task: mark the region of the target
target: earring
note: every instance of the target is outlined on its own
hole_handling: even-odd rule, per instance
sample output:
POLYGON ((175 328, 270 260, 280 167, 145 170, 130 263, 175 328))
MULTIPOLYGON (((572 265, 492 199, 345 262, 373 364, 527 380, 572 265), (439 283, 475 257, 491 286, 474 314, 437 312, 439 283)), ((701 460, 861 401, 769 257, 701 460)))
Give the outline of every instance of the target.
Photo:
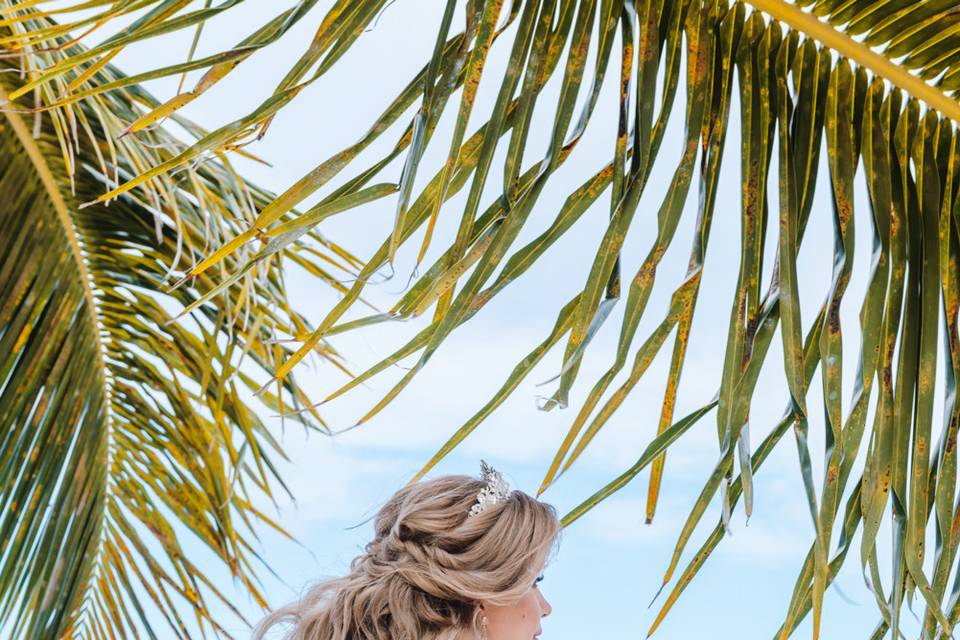
POLYGON ((487 640, 487 619, 485 615, 481 619, 480 629, 481 631, 481 640, 487 640))

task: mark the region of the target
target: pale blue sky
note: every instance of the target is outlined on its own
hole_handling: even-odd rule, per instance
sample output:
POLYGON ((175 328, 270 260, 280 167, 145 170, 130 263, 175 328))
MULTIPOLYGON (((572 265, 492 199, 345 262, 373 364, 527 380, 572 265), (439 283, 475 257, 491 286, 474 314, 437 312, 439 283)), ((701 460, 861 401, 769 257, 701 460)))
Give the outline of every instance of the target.
MULTIPOLYGON (((262 555, 283 581, 264 575, 271 604, 285 604, 307 583, 325 574, 341 574, 373 531, 367 520, 499 386, 514 364, 547 334, 560 307, 581 287, 608 214, 608 193, 536 266, 449 338, 409 388, 374 420, 333 440, 288 424, 284 440, 293 460, 282 469, 299 505, 281 504, 280 522, 299 538, 303 548, 264 533, 262 555)), ((670 450, 658 514, 652 525, 643 525, 647 473, 565 531, 559 553, 541 587, 555 610, 543 623, 544 640, 643 637, 657 610, 646 606, 656 591, 681 524, 717 458, 715 418, 712 413, 670 450)), ((741 505, 733 516, 732 530, 669 615, 655 638, 771 638, 783 618, 795 577, 814 534, 799 479, 793 438, 788 435, 758 474, 754 514, 747 526, 741 505)), ((265 139, 250 150, 273 163, 271 168, 237 159, 246 177, 279 192, 333 153, 356 140, 430 55, 442 5, 424 0, 398 0, 326 76, 307 89, 275 119, 265 139)), ((568 410, 537 411, 535 397, 552 393, 554 385, 535 386, 557 373, 563 349, 555 349, 500 409, 432 473, 478 473, 481 457, 503 471, 514 487, 533 493, 588 389, 613 358, 623 305, 622 300, 586 355, 568 410)), ((711 398, 718 386, 729 310, 739 254, 739 115, 733 111, 706 270, 676 411, 678 417, 711 398)), ((655 431, 670 350, 667 346, 630 397, 570 472, 542 496, 563 514, 635 461, 655 431)), ((323 2, 278 44, 254 55, 228 78, 184 111, 209 128, 248 112, 268 94, 306 45, 329 2, 323 2)), ((614 83, 608 82, 584 140, 549 185, 516 246, 539 233, 555 214, 566 194, 611 157, 616 114, 614 83)), ((832 243, 829 196, 823 175, 800 266, 804 327, 808 327, 829 287, 832 243)), ((679 155, 683 113, 676 111, 623 253, 625 279, 633 274, 652 242, 656 211, 679 155)), ((857 552, 852 554, 838 581, 847 599, 831 589, 825 608, 825 638, 868 637, 878 616, 858 570, 857 552)), ((364 259, 389 231, 396 203, 391 198, 332 218, 320 230, 364 259)), ((675 241, 664 261, 635 346, 659 322, 687 264, 698 188, 694 183, 675 241)), ((845 343, 844 411, 848 409, 859 346, 858 311, 869 261, 868 209, 859 201, 855 276, 843 307, 845 343)), ((358 370, 390 352, 423 324, 415 320, 337 337, 334 341, 358 370)), ((751 414, 752 441, 759 442, 781 415, 787 398, 779 343, 774 342, 751 414)), ((202 36, 200 54, 228 48, 265 20, 264 3, 247 2, 208 23, 202 36)), ((323 409, 334 429, 349 426, 381 397, 402 372, 398 368, 323 409)), ((114 61, 129 73, 182 59, 191 35, 184 33, 130 48, 114 61)), ((307 278, 292 273, 290 295, 295 304, 317 322, 337 297, 307 278)), ((502 40, 493 50, 474 113, 474 124, 486 119, 508 50, 502 40)), ((408 277, 420 236, 398 256, 398 278, 368 289, 371 301, 389 304, 408 277)), ((309 381, 317 400, 345 380, 331 366, 300 365, 301 381, 309 381)), ((420 185, 446 155, 452 118, 449 110, 421 165, 420 185)), ((429 258, 435 257, 455 233, 463 193, 444 208, 429 258)), ((541 101, 527 163, 543 152, 556 80, 541 101)), ((811 436, 819 482, 822 456, 822 425, 818 375, 811 392, 811 436)), ((719 511, 715 502, 687 551, 685 562, 716 523, 719 511)), ((354 166, 363 168, 395 142, 400 126, 362 156, 354 166)), ((160 99, 169 98, 177 85, 175 79, 148 85, 160 99)), ((501 150, 484 200, 489 203, 500 183, 501 150)), ((398 179, 401 163, 390 165, 384 180, 398 179)), ((256 618, 256 607, 239 596, 241 609, 256 618)), ((293 3, 269 2, 271 14, 293 3)), ((768 250, 776 246, 776 224, 769 233, 768 250)), ((809 637, 809 621, 796 636, 809 637)), ((889 547, 884 529, 880 547, 889 547)))

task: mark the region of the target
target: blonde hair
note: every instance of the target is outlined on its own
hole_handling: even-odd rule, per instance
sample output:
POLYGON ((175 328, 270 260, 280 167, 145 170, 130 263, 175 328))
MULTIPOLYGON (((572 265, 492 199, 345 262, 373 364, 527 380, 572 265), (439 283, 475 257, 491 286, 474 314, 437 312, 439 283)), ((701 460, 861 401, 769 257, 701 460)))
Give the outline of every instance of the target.
POLYGON ((275 611, 262 620, 253 632, 253 640, 259 640, 276 624, 291 624, 285 640, 472 640, 480 637, 480 601, 506 606, 524 596, 559 544, 561 526, 554 507, 515 489, 505 501, 487 506, 479 515, 467 516, 485 482, 467 475, 447 475, 405 486, 394 494, 375 515, 375 538, 364 546, 364 553, 352 560, 349 575, 316 583, 297 601, 275 611))

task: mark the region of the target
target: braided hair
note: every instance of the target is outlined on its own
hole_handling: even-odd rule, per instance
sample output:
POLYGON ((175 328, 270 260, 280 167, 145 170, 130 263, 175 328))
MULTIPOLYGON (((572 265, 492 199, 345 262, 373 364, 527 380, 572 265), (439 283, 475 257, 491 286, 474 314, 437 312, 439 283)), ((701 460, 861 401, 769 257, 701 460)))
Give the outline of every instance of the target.
POLYGON ((475 516, 467 516, 485 482, 467 475, 447 475, 409 485, 396 492, 376 514, 374 538, 364 546, 364 552, 351 561, 349 575, 321 581, 307 590, 300 599, 269 614, 254 630, 253 640, 261 640, 275 625, 288 625, 286 640, 473 640, 480 637, 480 602, 506 606, 521 598, 558 546, 561 529, 555 508, 518 490, 511 491, 505 501, 494 504, 475 516))

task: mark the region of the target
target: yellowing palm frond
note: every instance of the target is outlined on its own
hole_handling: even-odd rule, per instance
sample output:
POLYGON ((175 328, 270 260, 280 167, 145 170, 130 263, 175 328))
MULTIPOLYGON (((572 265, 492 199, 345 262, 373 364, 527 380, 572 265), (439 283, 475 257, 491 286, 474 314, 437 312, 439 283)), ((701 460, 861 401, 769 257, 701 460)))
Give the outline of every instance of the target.
MULTIPOLYGON (((221 155, 161 180, 152 192, 126 195, 105 206, 79 206, 184 145, 160 128, 151 129, 135 145, 115 140, 124 123, 153 98, 136 86, 34 116, 7 109, 0 117, 0 361, 0 627, 9 638, 112 637, 226 637, 222 610, 243 618, 224 581, 213 579, 194 549, 202 545, 258 603, 265 606, 253 543, 258 529, 277 526, 255 506, 284 487, 273 462, 283 452, 248 397, 291 352, 274 338, 310 330, 310 323, 290 308, 282 283, 283 263, 298 264, 343 289, 321 262, 340 265, 345 278, 360 265, 352 255, 308 229, 271 252, 245 249, 226 259, 221 267, 242 272, 232 288, 217 291, 218 270, 175 289, 170 285, 200 254, 247 227, 251 214, 273 197, 240 179, 221 155)), ((292 378, 264 393, 261 407, 284 413, 313 404, 292 378)), ((0 96, 16 91, 18 74, 7 59, 0 75, 0 96)), ((306 410, 292 418, 312 428, 329 431, 315 410, 306 410)), ((102 66, 96 77, 122 78, 114 68, 102 66)), ((340 365, 337 354, 322 345, 318 354, 340 365)))

